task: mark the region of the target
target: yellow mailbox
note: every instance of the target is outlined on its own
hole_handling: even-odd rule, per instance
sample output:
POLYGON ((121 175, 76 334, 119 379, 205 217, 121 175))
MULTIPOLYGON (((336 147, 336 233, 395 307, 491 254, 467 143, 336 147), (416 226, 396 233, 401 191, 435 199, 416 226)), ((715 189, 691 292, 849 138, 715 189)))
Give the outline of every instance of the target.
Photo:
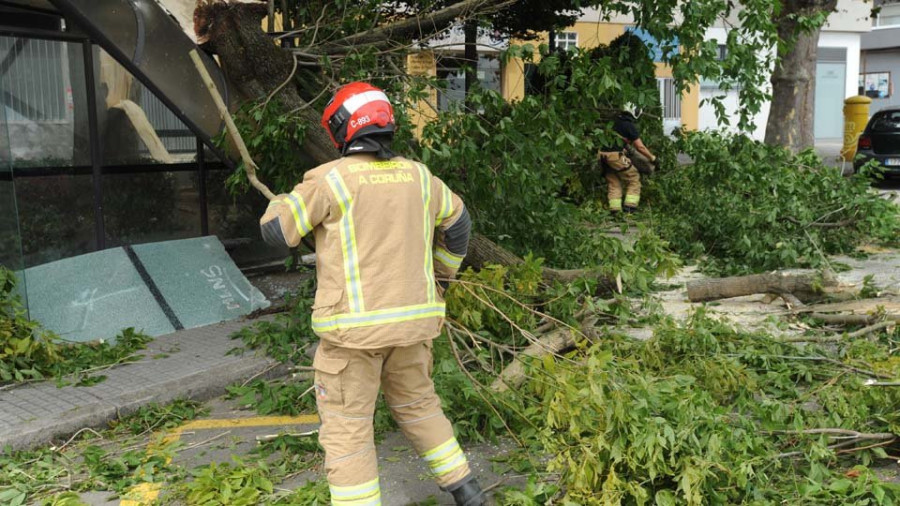
POLYGON ((845 99, 843 108, 844 122, 844 139, 841 154, 845 161, 852 161, 856 155, 858 138, 864 130, 869 118, 869 110, 872 99, 865 96, 854 96, 849 98, 845 99))

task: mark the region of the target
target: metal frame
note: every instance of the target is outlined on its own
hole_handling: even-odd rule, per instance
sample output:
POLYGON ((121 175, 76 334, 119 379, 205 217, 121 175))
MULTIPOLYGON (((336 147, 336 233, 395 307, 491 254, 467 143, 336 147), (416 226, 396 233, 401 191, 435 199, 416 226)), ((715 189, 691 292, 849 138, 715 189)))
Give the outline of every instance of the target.
MULTIPOLYGON (((236 167, 212 141, 211 139, 202 134, 203 130, 198 127, 191 119, 184 115, 180 109, 150 81, 146 77, 139 67, 126 55, 116 47, 114 43, 99 30, 92 30, 90 21, 86 18, 76 9, 63 0, 50 0, 59 11, 64 14, 64 18, 70 19, 78 26, 89 31, 92 39, 98 42, 101 47, 145 86, 149 90, 204 142, 220 160, 232 169, 236 167)), ((222 98, 227 101, 227 94, 222 98)))
POLYGON ((89 41, 83 41, 82 45, 83 49, 83 62, 86 90, 88 113, 90 152, 92 171, 95 222, 96 246, 99 251, 105 249, 105 227, 103 211, 102 176, 102 147, 99 132, 99 125, 96 95, 96 84, 94 78, 94 69, 93 46, 89 41))
MULTIPOLYGON (((210 171, 234 170, 234 164, 213 144, 211 139, 198 135, 203 132, 179 111, 157 88, 141 79, 142 74, 129 59, 108 49, 103 48, 134 76, 189 128, 196 141, 196 162, 162 164, 103 165, 102 141, 99 130, 99 124, 94 52, 95 40, 80 34, 6 26, 0 26, 0 35, 36 39, 63 41, 82 45, 83 61, 90 146, 90 165, 58 167, 38 167, 14 168, 10 171, 0 172, 0 181, 13 181, 17 178, 34 178, 60 176, 92 176, 96 249, 101 250, 106 248, 106 234, 103 207, 103 177, 108 175, 165 172, 196 172, 199 178, 198 183, 201 235, 209 235, 208 200, 206 178, 210 171), (207 146, 219 160, 211 162, 206 159, 207 146)), ((160 136, 167 137, 183 134, 183 131, 163 130, 160 136)))

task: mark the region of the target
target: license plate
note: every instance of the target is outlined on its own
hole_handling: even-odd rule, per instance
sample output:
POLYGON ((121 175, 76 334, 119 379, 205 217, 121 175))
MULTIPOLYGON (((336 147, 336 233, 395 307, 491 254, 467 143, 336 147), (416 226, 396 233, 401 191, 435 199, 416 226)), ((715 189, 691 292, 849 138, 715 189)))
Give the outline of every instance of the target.
POLYGON ((900 166, 900 158, 887 158, 885 161, 885 165, 888 166, 900 166))

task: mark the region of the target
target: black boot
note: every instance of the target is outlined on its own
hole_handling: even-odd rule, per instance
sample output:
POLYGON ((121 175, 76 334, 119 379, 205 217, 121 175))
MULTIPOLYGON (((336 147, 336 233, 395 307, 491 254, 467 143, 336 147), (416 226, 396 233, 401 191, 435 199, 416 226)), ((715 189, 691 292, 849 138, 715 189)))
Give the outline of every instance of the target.
POLYGON ((457 506, 481 506, 485 505, 485 497, 476 479, 471 475, 447 487, 445 490, 451 493, 457 506))

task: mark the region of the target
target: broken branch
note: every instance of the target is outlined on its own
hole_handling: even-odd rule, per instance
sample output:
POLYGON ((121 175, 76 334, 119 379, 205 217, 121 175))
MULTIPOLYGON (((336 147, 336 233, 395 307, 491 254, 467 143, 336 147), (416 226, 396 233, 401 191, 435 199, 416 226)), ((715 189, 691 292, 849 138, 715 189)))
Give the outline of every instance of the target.
POLYGON ((228 110, 211 77, 201 59, 196 48, 190 51, 190 56, 194 63, 202 79, 215 103, 238 150, 244 163, 244 168, 251 185, 261 192, 268 200, 274 200, 276 197, 267 186, 258 179, 256 172, 258 167, 252 159, 242 138, 228 110))

